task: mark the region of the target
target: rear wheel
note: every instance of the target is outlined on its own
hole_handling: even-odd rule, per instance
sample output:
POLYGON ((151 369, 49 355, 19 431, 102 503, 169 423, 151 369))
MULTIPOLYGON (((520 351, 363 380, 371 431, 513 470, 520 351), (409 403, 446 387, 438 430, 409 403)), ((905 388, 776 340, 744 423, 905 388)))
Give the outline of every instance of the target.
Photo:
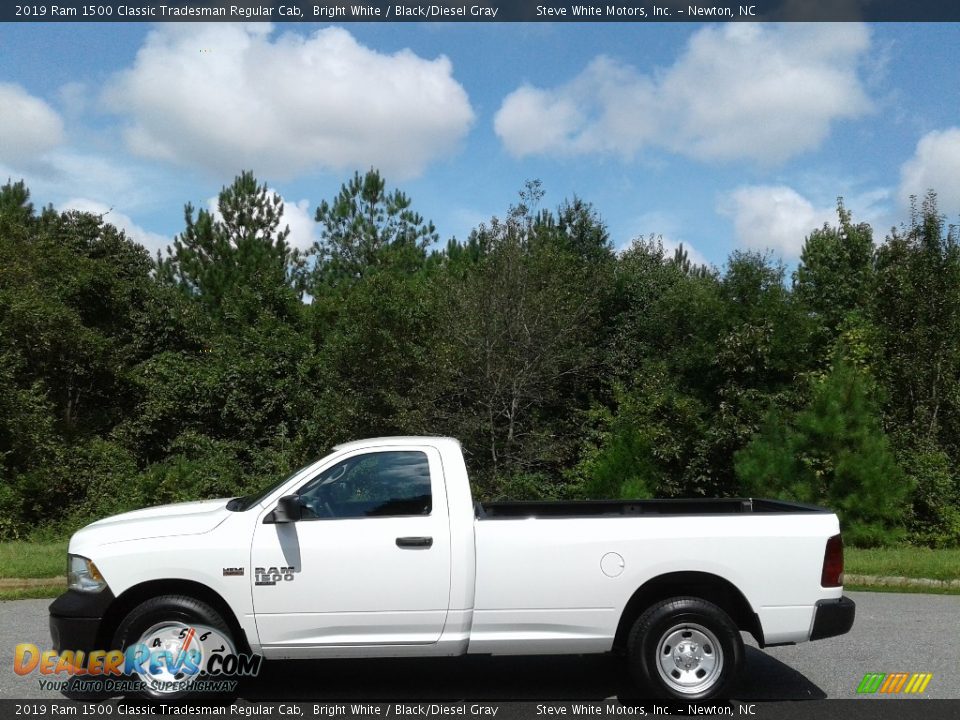
POLYGON ((694 597, 677 597, 662 601, 650 607, 636 621, 630 633, 628 647, 630 671, 634 679, 656 697, 684 700, 708 700, 725 694, 742 666, 744 651, 739 630, 727 614, 713 603, 694 597))

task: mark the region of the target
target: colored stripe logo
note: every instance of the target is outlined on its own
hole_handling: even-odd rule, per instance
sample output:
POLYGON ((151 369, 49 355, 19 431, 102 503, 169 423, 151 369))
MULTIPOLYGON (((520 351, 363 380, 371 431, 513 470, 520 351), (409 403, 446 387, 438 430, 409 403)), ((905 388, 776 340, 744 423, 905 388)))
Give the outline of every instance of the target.
POLYGON ((867 673, 862 680, 856 690, 857 694, 920 694, 924 692, 932 679, 932 673, 867 673))

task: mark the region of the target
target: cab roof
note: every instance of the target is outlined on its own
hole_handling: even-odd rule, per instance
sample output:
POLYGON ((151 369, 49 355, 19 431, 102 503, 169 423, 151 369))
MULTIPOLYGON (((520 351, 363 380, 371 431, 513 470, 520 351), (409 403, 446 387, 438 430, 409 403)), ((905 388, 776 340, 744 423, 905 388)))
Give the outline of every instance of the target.
POLYGON ((333 451, 339 451, 370 447, 393 446, 402 445, 421 445, 425 444, 436 445, 454 445, 459 449, 461 444, 455 438, 442 436, 383 436, 346 442, 334 446, 333 451))

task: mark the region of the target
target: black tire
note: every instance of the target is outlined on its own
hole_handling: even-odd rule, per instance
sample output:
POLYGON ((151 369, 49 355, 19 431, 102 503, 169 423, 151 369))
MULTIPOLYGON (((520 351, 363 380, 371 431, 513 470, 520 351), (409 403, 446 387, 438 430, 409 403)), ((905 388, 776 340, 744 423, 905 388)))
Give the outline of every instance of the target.
POLYGON ((722 609, 710 602, 695 597, 675 597, 657 603, 646 610, 634 623, 628 638, 628 659, 631 677, 652 697, 695 701, 708 700, 724 696, 742 667, 744 654, 743 643, 738 627, 722 609))
MULTIPOLYGON (((181 595, 163 595, 148 600, 132 609, 121 622, 115 633, 112 646, 125 651, 130 646, 141 641, 145 633, 156 626, 168 623, 179 623, 190 626, 203 625, 218 631, 236 647, 232 634, 227 624, 217 610, 208 604, 193 597, 181 595)), ((128 697, 150 701, 172 700, 187 697, 192 699, 220 701, 229 698, 231 694, 192 693, 188 690, 174 693, 153 691, 149 689, 142 692, 128 693, 128 697)), ((130 675, 125 680, 137 681, 143 679, 135 675, 130 675)))

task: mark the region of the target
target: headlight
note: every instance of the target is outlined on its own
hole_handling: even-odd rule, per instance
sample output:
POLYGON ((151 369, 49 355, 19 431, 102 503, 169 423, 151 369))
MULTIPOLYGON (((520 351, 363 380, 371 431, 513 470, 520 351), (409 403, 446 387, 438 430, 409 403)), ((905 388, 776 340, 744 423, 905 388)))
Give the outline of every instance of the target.
POLYGON ((76 591, 92 593, 101 591, 107 587, 106 582, 96 566, 92 561, 84 557, 75 555, 68 555, 68 565, 67 584, 68 588, 76 591))

